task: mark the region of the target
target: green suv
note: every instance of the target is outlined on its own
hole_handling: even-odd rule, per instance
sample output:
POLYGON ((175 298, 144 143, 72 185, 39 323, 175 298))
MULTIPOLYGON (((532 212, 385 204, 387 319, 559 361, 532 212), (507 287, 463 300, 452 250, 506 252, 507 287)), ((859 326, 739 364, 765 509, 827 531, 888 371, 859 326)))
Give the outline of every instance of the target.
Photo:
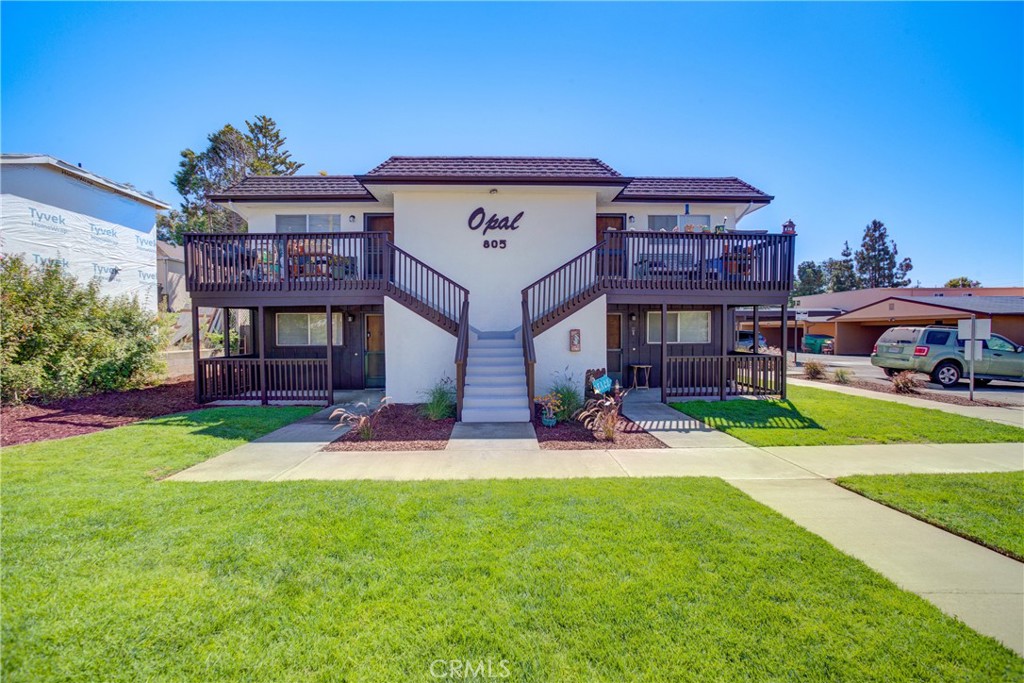
MULTIPOLYGON (((958 341, 956 328, 936 326, 921 327, 896 327, 888 329, 878 340, 871 355, 872 365, 882 368, 890 377, 906 369, 929 374, 932 381, 945 387, 953 386, 969 374, 969 366, 964 353, 964 341, 958 341)), ((1024 382, 1024 348, 999 335, 993 334, 990 339, 983 343, 983 358, 974 362, 976 385, 986 385, 992 380, 1024 382)))

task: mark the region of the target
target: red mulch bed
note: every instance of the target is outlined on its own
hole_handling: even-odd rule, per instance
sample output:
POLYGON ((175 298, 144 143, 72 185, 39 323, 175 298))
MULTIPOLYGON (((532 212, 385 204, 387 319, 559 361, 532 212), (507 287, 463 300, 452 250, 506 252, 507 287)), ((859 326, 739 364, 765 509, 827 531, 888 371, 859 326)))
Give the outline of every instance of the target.
POLYGON ((667 448, 667 446, 638 425, 625 417, 620 418, 616 440, 612 442, 598 439, 593 432, 580 423, 573 420, 557 423, 555 427, 547 427, 543 426, 538 415, 534 415, 533 423, 540 447, 544 450, 602 450, 667 448))
POLYGON ((348 432, 323 448, 324 451, 397 451, 444 450, 448 442, 456 420, 452 418, 434 421, 422 416, 419 412, 419 406, 408 404, 392 404, 381 413, 374 427, 373 437, 369 440, 362 439, 354 429, 348 432))
POLYGON ((38 405, 28 404, 0 409, 0 445, 7 446, 75 436, 117 427, 158 416, 203 408, 194 401, 194 386, 190 375, 170 379, 158 386, 120 392, 110 392, 38 405))

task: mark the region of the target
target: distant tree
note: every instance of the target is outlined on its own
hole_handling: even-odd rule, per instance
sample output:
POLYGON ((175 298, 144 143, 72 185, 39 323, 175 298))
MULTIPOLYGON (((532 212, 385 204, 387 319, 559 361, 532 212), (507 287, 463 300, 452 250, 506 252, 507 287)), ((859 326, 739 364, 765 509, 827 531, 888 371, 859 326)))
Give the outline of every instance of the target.
POLYGON ((246 121, 249 139, 255 152, 255 157, 250 165, 251 173, 258 175, 293 175, 304 165, 290 160, 291 155, 284 147, 286 139, 281 133, 273 119, 264 115, 257 115, 254 121, 246 121))
POLYGON ((944 287, 949 288, 967 288, 980 287, 981 285, 980 281, 973 280, 965 276, 959 276, 951 279, 945 283, 944 287))
POLYGON ((874 220, 866 226, 861 245, 854 255, 856 272, 861 286, 865 288, 888 287, 904 287, 909 285, 911 281, 908 275, 913 266, 909 257, 898 261, 898 251, 896 243, 889 239, 886 226, 881 221, 874 220))
POLYGON ((172 183, 183 199, 180 208, 158 218, 158 238, 180 245, 184 232, 244 232, 247 226, 240 216, 212 202, 209 197, 234 185, 250 175, 292 175, 303 165, 290 160, 290 153, 284 149, 285 140, 272 118, 260 115, 253 121, 246 121, 247 134, 229 124, 208 136, 208 145, 201 153, 188 148, 182 151, 178 170, 175 174, 172 183))
POLYGON ((819 265, 812 261, 805 261, 800 263, 797 269, 797 282, 792 293, 793 297, 805 296, 823 293, 826 288, 826 282, 824 273, 819 265))
POLYGON ((839 259, 829 258, 820 265, 824 278, 827 291, 832 292, 838 292, 849 291, 861 288, 861 284, 854 265, 853 254, 848 242, 844 242, 844 248, 839 259))

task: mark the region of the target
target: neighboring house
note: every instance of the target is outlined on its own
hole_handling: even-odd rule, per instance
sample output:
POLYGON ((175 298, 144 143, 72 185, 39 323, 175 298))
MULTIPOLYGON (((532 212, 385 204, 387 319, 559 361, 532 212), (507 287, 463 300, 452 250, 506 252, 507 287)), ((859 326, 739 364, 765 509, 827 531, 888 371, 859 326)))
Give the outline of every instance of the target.
POLYGON ((156 211, 169 208, 167 204, 126 185, 112 181, 50 156, 21 154, 2 154, 0 161, 0 254, 23 254, 30 265, 56 260, 64 264, 68 271, 83 281, 96 279, 106 295, 134 295, 144 306, 157 311, 156 237, 156 211))
POLYGON ((185 279, 185 265, 184 248, 164 241, 158 241, 156 248, 156 263, 157 279, 160 296, 166 311, 171 312, 177 312, 190 309, 190 302, 185 279))
MULTIPOLYGON (((868 355, 880 335, 890 327, 901 325, 955 324, 960 319, 969 318, 971 314, 992 320, 992 330, 1024 344, 1024 287, 916 288, 875 288, 822 294, 799 297, 794 308, 789 311, 787 348, 799 347, 803 334, 823 334, 835 337, 835 354, 868 355)), ((771 345, 779 344, 780 311, 764 311, 760 327, 771 345)), ((751 315, 740 313, 740 328, 751 329, 751 315)))
POLYGON ((447 375, 457 386, 460 418, 466 421, 528 421, 533 396, 548 391, 556 374, 568 371, 582 387, 586 370, 602 369, 627 386, 650 370, 650 385, 662 398, 784 392, 784 371, 779 357, 734 353, 734 308, 785 305, 792 284, 794 235, 734 230, 739 221, 773 198, 737 178, 628 178, 596 159, 508 157, 393 157, 361 176, 251 177, 213 198, 248 221, 249 234, 189 235, 185 242, 187 281, 195 317, 201 307, 244 309, 254 321, 248 357, 196 359, 198 399, 331 400, 331 390, 382 387, 396 402, 417 402, 431 385, 447 375))

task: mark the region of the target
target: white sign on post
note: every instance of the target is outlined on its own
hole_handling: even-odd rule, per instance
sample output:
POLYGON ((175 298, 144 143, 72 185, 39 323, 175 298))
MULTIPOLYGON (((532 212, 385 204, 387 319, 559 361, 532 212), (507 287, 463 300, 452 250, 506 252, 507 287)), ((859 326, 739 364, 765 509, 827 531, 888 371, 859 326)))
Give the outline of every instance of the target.
POLYGON ((964 354, 966 359, 977 361, 983 360, 983 346, 984 342, 981 340, 966 340, 965 345, 964 354))
MULTIPOLYGON (((991 336, 991 320, 987 319, 974 319, 975 330, 974 339, 979 340, 988 340, 991 336)), ((971 338, 971 331, 972 319, 962 319, 958 321, 958 339, 963 340, 967 340, 971 338)))

